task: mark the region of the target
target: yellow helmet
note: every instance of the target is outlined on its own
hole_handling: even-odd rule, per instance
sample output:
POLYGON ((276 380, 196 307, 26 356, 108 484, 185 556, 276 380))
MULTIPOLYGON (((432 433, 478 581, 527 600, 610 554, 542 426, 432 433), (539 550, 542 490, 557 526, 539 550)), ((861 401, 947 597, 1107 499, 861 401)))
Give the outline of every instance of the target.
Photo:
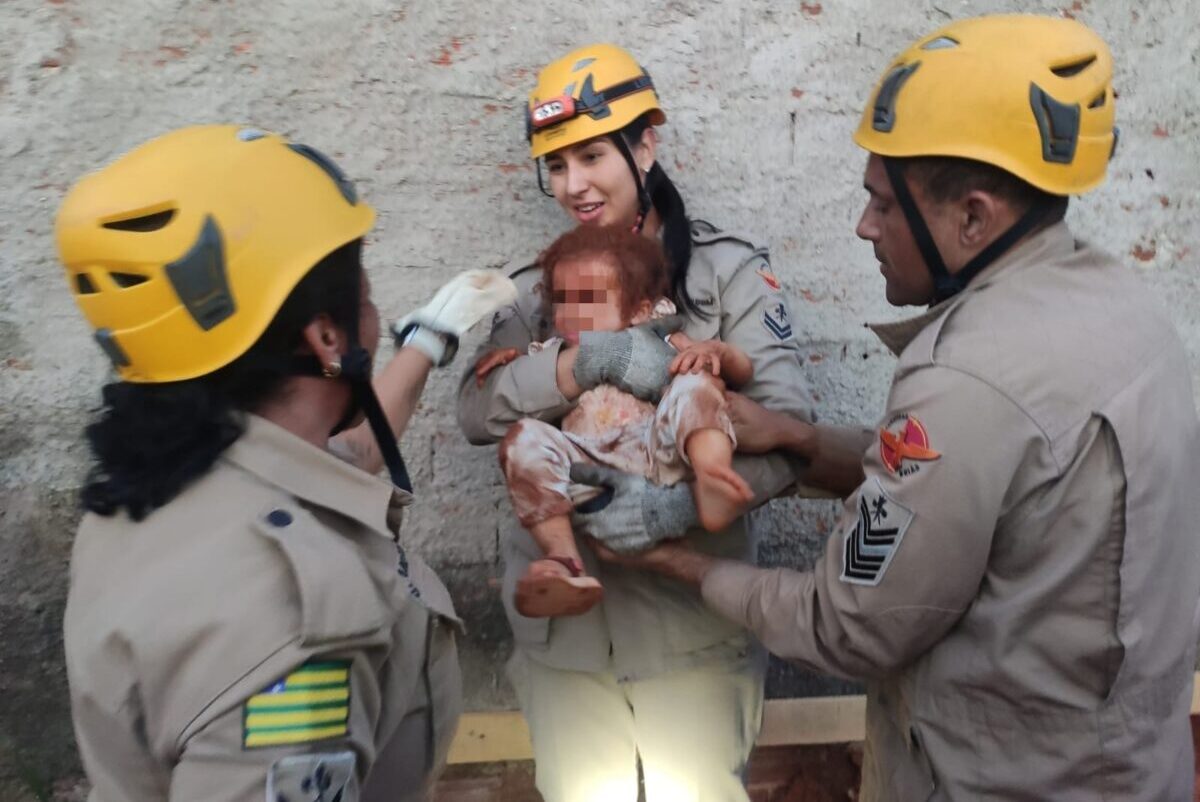
POLYGON ((138 383, 170 382, 199 377, 229 364, 252 347, 302 277, 327 254, 367 233, 374 221, 374 209, 359 200, 352 184, 332 161, 316 150, 255 129, 232 126, 196 126, 175 131, 150 141, 75 184, 62 204, 54 225, 59 253, 76 300, 123 380, 138 383))
POLYGON ((1116 143, 1111 53, 1103 40, 1086 26, 1074 20, 1030 15, 996 15, 957 21, 917 41, 890 65, 865 109, 854 139, 864 149, 885 157, 944 156, 971 159, 1001 168, 1049 194, 1064 196, 1086 192, 1102 183, 1116 143))
POLYGON ((537 85, 530 95, 526 115, 526 131, 531 147, 531 158, 537 159, 553 151, 602 135, 616 132, 649 111, 651 125, 660 125, 666 120, 650 77, 627 51, 612 44, 594 44, 576 50, 549 64, 539 73, 537 85))

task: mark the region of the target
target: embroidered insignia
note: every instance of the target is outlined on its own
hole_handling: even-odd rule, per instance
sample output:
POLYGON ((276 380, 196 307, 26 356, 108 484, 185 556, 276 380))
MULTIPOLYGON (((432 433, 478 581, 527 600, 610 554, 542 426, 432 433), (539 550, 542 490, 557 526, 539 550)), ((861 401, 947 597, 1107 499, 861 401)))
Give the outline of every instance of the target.
POLYGON ((771 290, 776 292, 781 290, 781 284, 768 267, 763 267, 756 270, 756 273, 762 278, 764 282, 771 290))
POLYGON ((873 478, 861 491, 858 504, 858 516, 854 528, 846 533, 843 551, 843 569, 840 578, 843 582, 874 587, 881 581, 913 518, 913 513, 886 494, 877 478, 873 478))
POLYGON ((333 753, 320 753, 286 756, 272 764, 268 777, 266 798, 272 802, 351 802, 358 799, 358 795, 355 771, 356 755, 350 751, 333 753))
POLYGON ((782 341, 791 337, 793 332, 786 306, 781 302, 770 304, 763 314, 763 322, 768 331, 777 339, 782 341))
POLYGON ((344 736, 348 733, 350 694, 349 660, 308 662, 245 702, 243 709, 243 748, 251 748, 306 743, 344 736))
POLYGON ((905 465, 905 460, 921 462, 933 461, 940 458, 940 453, 931 449, 927 431, 915 416, 905 415, 893 419, 886 428, 880 430, 880 454, 882 462, 890 472, 906 476, 916 472, 920 469, 920 465, 905 465), (904 424, 895 431, 891 431, 899 424, 904 424))

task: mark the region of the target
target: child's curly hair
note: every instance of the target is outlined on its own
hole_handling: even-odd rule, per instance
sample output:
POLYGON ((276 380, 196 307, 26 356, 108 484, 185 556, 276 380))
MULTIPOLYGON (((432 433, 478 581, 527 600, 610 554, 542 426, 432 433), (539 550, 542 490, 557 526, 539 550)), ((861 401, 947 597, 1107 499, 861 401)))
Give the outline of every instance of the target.
POLYGON ((598 257, 610 263, 615 271, 621 299, 621 314, 627 320, 635 316, 638 306, 645 300, 652 304, 669 293, 669 270, 662 247, 657 241, 619 226, 578 226, 553 242, 537 259, 543 273, 543 295, 547 306, 552 305, 554 270, 560 263, 585 257, 598 257))

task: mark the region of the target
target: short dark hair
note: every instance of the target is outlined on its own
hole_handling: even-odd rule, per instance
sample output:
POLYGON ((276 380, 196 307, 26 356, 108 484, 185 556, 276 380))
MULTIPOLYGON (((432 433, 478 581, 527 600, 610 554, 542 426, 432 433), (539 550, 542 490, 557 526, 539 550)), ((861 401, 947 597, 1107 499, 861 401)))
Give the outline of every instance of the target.
POLYGON ((926 197, 937 203, 947 203, 959 200, 972 191, 983 191, 1001 198, 1022 212, 1039 203, 1048 205, 1061 204, 1061 212, 1046 222, 1058 222, 1065 213, 1068 199, 1047 193, 1009 172, 988 163, 964 158, 936 156, 902 158, 905 173, 921 190, 926 197))
POLYGON ((621 292, 621 314, 627 319, 632 318, 643 301, 652 303, 667 296, 671 284, 666 257, 657 241, 620 226, 582 226, 575 228, 560 237, 539 256, 538 262, 543 271, 543 292, 548 303, 552 301, 554 270, 560 263, 588 256, 604 259, 613 266, 621 292))

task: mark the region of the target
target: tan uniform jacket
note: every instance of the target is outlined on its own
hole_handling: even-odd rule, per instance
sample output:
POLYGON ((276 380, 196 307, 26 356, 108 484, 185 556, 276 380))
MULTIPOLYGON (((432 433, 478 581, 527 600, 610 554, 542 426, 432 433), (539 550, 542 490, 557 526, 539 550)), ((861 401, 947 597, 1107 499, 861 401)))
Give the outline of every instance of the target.
MULTIPOLYGON (((504 601, 517 643, 542 663, 561 669, 601 671, 613 663, 621 679, 642 678, 692 664, 695 653, 736 637, 742 631, 707 609, 696 592, 670 580, 609 566, 597 566, 589 550, 582 549, 589 573, 599 576, 606 590, 604 602, 583 616, 550 620, 525 618, 511 607, 515 582, 541 551, 528 533, 514 526, 505 539, 504 601)), ((737 236, 718 231, 703 221, 693 222, 693 249, 688 275, 688 290, 709 317, 690 316, 684 331, 695 340, 718 338, 746 350, 755 367, 754 382, 741 391, 769 408, 784 410, 807 420, 810 415, 810 395, 805 384, 800 352, 793 335, 788 305, 770 269, 767 252, 737 236)), ((458 420, 471 443, 494 443, 521 417, 557 422, 572 407, 556 386, 558 346, 525 356, 491 373, 482 389, 477 388, 470 368, 466 372, 459 393, 458 420)), ((513 276, 521 292, 518 302, 495 315, 491 336, 479 353, 512 346, 524 352, 531 341, 546 340, 552 333, 552 317, 542 305, 540 269, 529 267, 513 276)), ((738 457, 735 466, 763 501, 794 485, 799 466, 779 454, 762 457, 738 457)), ((744 519, 716 536, 699 530, 690 535, 697 546, 716 555, 753 560, 754 540, 744 519)))
POLYGON ((226 451, 209 472, 138 524, 125 517, 85 516, 75 543, 65 624, 65 645, 75 727, 82 757, 93 787, 90 802, 245 801, 317 798, 301 789, 325 788, 325 798, 380 800, 416 799, 445 754, 462 705, 454 631, 459 625, 448 594, 431 570, 415 556, 404 558, 395 541, 401 509, 412 497, 259 418, 249 417, 246 433, 226 451))
POLYGON ((909 322, 878 327, 878 333, 900 356, 879 440, 865 454, 866 481, 848 501, 841 527, 812 573, 723 564, 710 573, 701 589, 709 604, 759 635, 770 650, 824 672, 869 679, 863 800, 1191 800, 1193 757, 1188 723, 1200 587, 1200 436, 1185 350, 1163 313, 1130 271, 1073 237, 1061 223, 1024 242, 977 278, 965 292, 909 322))

